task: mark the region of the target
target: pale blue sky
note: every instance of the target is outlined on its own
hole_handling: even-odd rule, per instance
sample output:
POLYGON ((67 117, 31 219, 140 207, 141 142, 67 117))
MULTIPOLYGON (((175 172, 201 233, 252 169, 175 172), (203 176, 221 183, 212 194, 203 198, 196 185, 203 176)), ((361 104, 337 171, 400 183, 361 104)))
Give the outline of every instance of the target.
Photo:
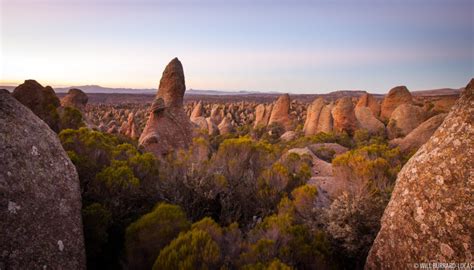
POLYGON ((46 85, 70 85, 97 84, 113 87, 156 88, 165 65, 175 56, 182 60, 185 70, 187 88, 200 89, 275 91, 299 93, 319 93, 342 89, 361 89, 382 93, 394 86, 403 84, 414 90, 444 87, 462 87, 474 74, 474 0, 370 0, 354 1, 344 0, 208 1, 58 0, 1 0, 0 82, 14 84, 29 78, 35 79, 46 85))

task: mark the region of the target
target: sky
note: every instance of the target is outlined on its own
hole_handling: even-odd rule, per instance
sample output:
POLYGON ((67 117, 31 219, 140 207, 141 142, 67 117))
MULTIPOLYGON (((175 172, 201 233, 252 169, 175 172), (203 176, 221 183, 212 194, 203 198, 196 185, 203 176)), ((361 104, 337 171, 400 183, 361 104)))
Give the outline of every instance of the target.
POLYGON ((405 85, 411 90, 429 89, 446 87, 457 88, 465 86, 474 73, 474 1, 468 0, 251 0, 168 0, 0 0, 0 85, 16 85, 27 79, 35 79, 43 85, 62 86, 93 84, 110 87, 145 88, 157 88, 164 68, 172 58, 178 57, 184 65, 187 89, 274 91, 296 93, 321 93, 345 89, 361 89, 376 93, 384 93, 394 86, 405 85))

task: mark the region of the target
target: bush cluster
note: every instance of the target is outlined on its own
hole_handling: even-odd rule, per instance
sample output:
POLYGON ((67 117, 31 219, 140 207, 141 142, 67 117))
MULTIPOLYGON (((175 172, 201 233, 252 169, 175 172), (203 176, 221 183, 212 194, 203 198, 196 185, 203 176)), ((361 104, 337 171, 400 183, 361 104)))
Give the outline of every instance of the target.
MULTIPOLYGON (((397 148, 390 148, 383 134, 370 134, 364 130, 356 131, 351 138, 346 134, 319 134, 308 137, 297 136, 293 141, 280 142, 280 126, 253 129, 245 125, 232 134, 212 136, 203 134, 195 138, 190 148, 161 157, 139 151, 134 141, 82 127, 62 130, 59 135, 61 142, 77 169, 80 179, 83 202, 83 220, 89 269, 307 269, 361 268, 371 244, 379 228, 380 218, 387 203, 397 174, 406 159, 397 148), (345 193, 324 206, 317 188, 307 183, 314 170, 311 156, 286 153, 288 149, 308 146, 317 143, 337 143, 351 149, 340 156, 328 148, 319 148, 316 154, 332 164, 337 177, 350 184, 345 193)), ((71 111, 72 120, 76 113, 71 111)))

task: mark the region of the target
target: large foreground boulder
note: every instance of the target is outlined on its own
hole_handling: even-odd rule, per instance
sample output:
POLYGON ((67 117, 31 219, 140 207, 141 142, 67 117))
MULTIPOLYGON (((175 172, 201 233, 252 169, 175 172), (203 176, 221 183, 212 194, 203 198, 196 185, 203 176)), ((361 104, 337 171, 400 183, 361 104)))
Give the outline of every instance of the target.
POLYGON ((60 105, 60 100, 56 95, 53 89, 49 86, 44 87, 35 80, 25 80, 25 82, 14 89, 12 95, 21 103, 30 109, 31 111, 48 124, 48 126, 56 132, 59 132, 60 128, 60 124, 59 115, 57 109, 60 105))
POLYGON ((474 187, 473 159, 474 153, 474 78, 468 85, 458 101, 441 125, 432 136, 403 167, 398 176, 392 196, 381 221, 381 228, 367 258, 366 269, 404 269, 417 268, 419 263, 447 262, 460 263, 471 263, 473 259, 473 244, 474 220, 472 216, 474 209, 473 201, 474 187))
POLYGON ((150 111, 149 118, 139 140, 139 145, 147 151, 154 153, 157 156, 165 155, 178 149, 184 149, 190 146, 192 139, 192 133, 193 127, 183 108, 183 98, 185 90, 185 81, 183 68, 181 62, 175 57, 167 66, 164 71, 161 79, 157 95, 153 103, 150 111))
POLYGON ((0 269, 85 269, 86 265, 81 216, 81 196, 78 176, 74 166, 63 149, 55 133, 29 109, 24 106, 7 93, 0 91, 0 233, 0 269))

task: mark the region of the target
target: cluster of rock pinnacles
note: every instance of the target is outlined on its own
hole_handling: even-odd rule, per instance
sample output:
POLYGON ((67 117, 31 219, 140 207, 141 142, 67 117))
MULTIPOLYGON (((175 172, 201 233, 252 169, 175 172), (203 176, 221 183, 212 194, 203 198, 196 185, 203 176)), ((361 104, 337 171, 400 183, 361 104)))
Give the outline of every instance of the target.
MULTIPOLYGON (((367 258, 366 269, 393 269, 409 267, 409 263, 430 262, 472 262, 473 207, 471 202, 474 189, 472 166, 474 129, 472 125, 474 114, 474 81, 471 80, 450 113, 432 116, 414 102, 408 89, 402 86, 393 88, 380 104, 371 94, 365 94, 354 104, 350 96, 328 103, 322 98, 317 99, 307 107, 303 133, 308 136, 323 132, 345 132, 352 134, 361 127, 371 133, 387 132, 391 142, 405 151, 421 147, 403 168, 398 176, 391 200, 382 219, 382 227, 367 258)), ((1 208, 0 217, 0 269, 86 269, 81 216, 81 197, 77 172, 61 145, 55 132, 60 129, 57 116, 63 106, 71 106, 83 111, 88 98, 81 90, 74 89, 60 101, 50 86, 44 87, 35 81, 27 80, 11 93, 0 90, 0 204, 1 208)), ((211 134, 226 134, 232 132, 236 124, 236 105, 232 104, 234 110, 213 104, 209 117, 204 116, 203 102, 196 103, 192 110, 185 111, 183 100, 186 87, 182 64, 176 57, 165 67, 156 97, 148 113, 148 119, 141 134, 133 113, 129 113, 127 121, 122 124, 118 132, 139 140, 142 149, 160 156, 190 146, 196 127, 211 134)), ((264 127, 278 123, 285 131, 281 139, 291 139, 295 134, 290 95, 284 94, 275 103, 255 105, 254 112, 241 110, 240 118, 256 127, 264 127)), ((331 169, 330 164, 316 159, 319 170, 331 169)), ((292 150, 296 152, 312 153, 308 148, 292 150)), ((348 151, 334 146, 337 151, 348 151)))

